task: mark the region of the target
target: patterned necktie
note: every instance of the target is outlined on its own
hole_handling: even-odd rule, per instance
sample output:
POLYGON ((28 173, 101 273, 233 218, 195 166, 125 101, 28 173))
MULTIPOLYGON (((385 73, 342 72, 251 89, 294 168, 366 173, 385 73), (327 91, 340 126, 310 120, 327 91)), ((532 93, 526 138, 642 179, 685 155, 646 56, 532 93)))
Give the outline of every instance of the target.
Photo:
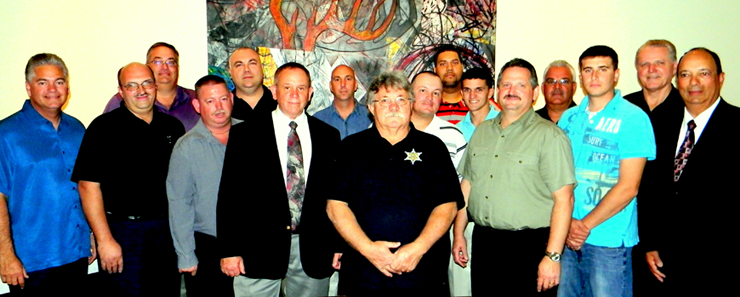
POLYGON ((693 119, 687 123, 688 127, 685 138, 674 161, 674 182, 678 181, 687 162, 690 154, 693 148, 695 142, 694 131, 693 131, 696 125, 693 119))
POLYGON ((288 135, 288 149, 287 172, 286 183, 291 215, 291 229, 295 231, 300 222, 301 210, 304 196, 305 186, 305 178, 303 164, 302 150, 299 137, 296 131, 297 124, 292 120, 289 124, 291 129, 288 135))

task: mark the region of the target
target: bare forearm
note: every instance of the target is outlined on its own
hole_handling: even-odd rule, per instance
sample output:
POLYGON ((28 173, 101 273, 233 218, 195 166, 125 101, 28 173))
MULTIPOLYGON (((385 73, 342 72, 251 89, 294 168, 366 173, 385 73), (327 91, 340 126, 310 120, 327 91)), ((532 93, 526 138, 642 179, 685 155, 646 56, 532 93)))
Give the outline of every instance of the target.
POLYGON ((435 207, 430 216, 424 228, 419 236, 414 242, 418 243, 427 250, 431 248, 442 236, 446 234, 455 216, 457 207, 455 202, 448 202, 435 207))
POLYGON ((620 185, 618 182, 604 197, 591 212, 582 219, 583 223, 591 229, 596 227, 605 221, 617 214, 627 206, 637 194, 637 185, 620 185))
POLYGON ((101 188, 99 183, 84 181, 78 181, 78 187, 81 199, 83 210, 90 226, 94 233, 98 242, 103 242, 113 240, 109 227, 105 213, 101 188))
POLYGON ((4 194, 0 193, 0 257, 6 258, 9 257, 15 257, 15 255, 12 238, 11 239, 10 222, 9 213, 7 205, 7 198, 4 194))
POLYGON ((573 196, 573 185, 567 185, 553 193, 554 204, 551 216, 550 228, 550 232, 546 251, 553 252, 562 253, 566 238, 568 233, 572 215, 574 199, 573 196))
POLYGON ((472 185, 468 180, 464 179, 461 182, 461 192, 462 190, 465 206, 457 212, 457 215, 454 220, 453 232, 453 236, 457 238, 459 236, 464 236, 464 232, 466 228, 469 221, 467 213, 467 209, 469 201, 469 196, 472 185))
POLYGON ((334 200, 327 200, 327 214, 342 238, 353 248, 362 254, 362 248, 369 246, 372 242, 363 231, 359 225, 354 214, 345 202, 334 200))

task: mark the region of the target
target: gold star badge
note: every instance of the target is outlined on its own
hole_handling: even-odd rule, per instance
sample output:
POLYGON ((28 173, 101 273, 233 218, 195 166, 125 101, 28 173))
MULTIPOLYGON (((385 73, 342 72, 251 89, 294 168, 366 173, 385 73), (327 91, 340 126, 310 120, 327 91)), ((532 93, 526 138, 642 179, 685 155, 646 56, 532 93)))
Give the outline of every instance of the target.
POLYGON ((409 160, 412 164, 412 165, 417 161, 421 162, 420 155, 423 153, 421 152, 415 152, 415 148, 414 150, 413 148, 411 152, 404 152, 408 155, 407 156, 404 160, 409 160))

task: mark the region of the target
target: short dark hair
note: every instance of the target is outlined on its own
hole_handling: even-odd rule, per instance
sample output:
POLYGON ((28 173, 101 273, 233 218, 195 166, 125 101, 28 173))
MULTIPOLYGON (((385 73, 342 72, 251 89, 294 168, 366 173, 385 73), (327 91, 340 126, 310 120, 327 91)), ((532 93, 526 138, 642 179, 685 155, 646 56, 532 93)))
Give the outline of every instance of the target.
POLYGON ((55 54, 47 53, 40 53, 31 57, 28 61, 25 68, 25 74, 26 82, 31 82, 35 77, 35 73, 34 69, 39 66, 48 65, 53 65, 58 67, 62 70, 65 80, 68 80, 68 70, 66 65, 62 59, 55 54))
POLYGON ((532 86, 532 88, 538 87, 538 80, 535 68, 532 64, 525 60, 520 58, 515 58, 504 64, 499 73, 496 83, 498 85, 501 83, 502 75, 506 69, 513 67, 519 67, 527 69, 530 73, 530 77, 529 82, 532 86))
POLYGON ((458 56, 462 63, 461 51, 460 50, 457 46, 450 44, 444 44, 440 46, 439 46, 435 55, 434 54, 434 58, 435 68, 437 65, 437 60, 440 54, 446 52, 455 52, 458 56))
POLYGON ((308 78, 309 88, 311 85, 311 78, 310 73, 307 68, 303 65, 299 63, 295 62, 289 62, 282 65, 278 68, 277 69, 274 75, 275 86, 278 82, 278 77, 281 72, 287 69, 298 69, 302 70, 307 76, 308 78))
POLYGON ((436 73, 431 71, 425 70, 426 71, 422 71, 413 76, 413 77, 410 82, 411 82, 412 86, 414 82, 420 75, 425 74, 431 75, 439 77, 436 73))
POLYGON ((467 80, 474 79, 478 79, 485 80, 486 84, 490 90, 493 86, 494 79, 489 69, 484 68, 480 67, 474 67, 464 72, 461 79, 461 82, 467 80))
POLYGON ((176 48, 172 45, 168 43, 164 42, 156 42, 149 48, 146 55, 147 55, 146 59, 147 59, 146 63, 148 63, 151 61, 148 61, 150 53, 156 48, 159 47, 166 47, 170 49, 175 53, 175 57, 178 63, 179 61, 179 53, 176 48))
POLYGON ((607 57, 611 58, 614 69, 618 69, 618 56, 616 52, 610 47, 603 45, 597 45, 588 48, 580 55, 579 60, 579 71, 582 67, 583 63, 582 63, 584 59, 598 57, 607 57))
MULTIPOLYGON (((211 74, 204 76, 198 80, 195 84, 195 90, 197 97, 200 97, 199 90, 200 92, 201 87, 205 85, 209 85, 222 84, 226 86, 227 84, 224 78, 220 76, 212 74, 211 74)), ((227 89, 228 91, 228 86, 227 89)))
POLYGON ((717 75, 723 73, 720 59, 718 55, 714 52, 704 47, 695 47, 684 53, 684 55, 680 58, 679 62, 679 66, 685 55, 693 51, 703 51, 709 54, 714 60, 717 71, 717 75))

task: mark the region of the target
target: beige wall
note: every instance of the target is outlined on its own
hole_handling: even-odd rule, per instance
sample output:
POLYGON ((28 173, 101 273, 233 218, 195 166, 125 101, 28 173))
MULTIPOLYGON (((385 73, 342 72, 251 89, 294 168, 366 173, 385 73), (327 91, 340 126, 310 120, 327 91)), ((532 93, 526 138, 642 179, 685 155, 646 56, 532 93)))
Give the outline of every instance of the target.
MULTIPOLYGON (((62 57, 70 68, 72 97, 65 111, 77 117, 86 125, 102 111, 106 102, 116 90, 116 71, 130 61, 143 61, 147 47, 156 41, 166 41, 175 45, 181 53, 181 85, 190 86, 207 71, 206 3, 202 0, 54 1, 24 0, 20 1, 0 1, 0 59, 2 66, 0 73, 0 119, 19 110, 26 95, 22 73, 28 57, 40 52, 52 52, 62 57)), ((723 60, 727 82, 722 92, 731 103, 740 105, 740 86, 736 84, 740 66, 740 55, 736 54, 737 37, 733 34, 740 26, 737 13, 740 9, 740 2, 728 0, 719 1, 695 0, 676 1, 660 0, 561 1, 503 0, 498 3, 496 63, 499 67, 514 57, 526 58, 541 72, 551 60, 564 59, 575 65, 581 52, 591 45, 605 44, 614 48, 620 55, 622 76, 618 87, 628 94, 638 89, 633 62, 635 50, 647 39, 662 38, 674 41, 680 54, 692 47, 705 46, 717 52, 723 60)), ((583 94, 579 92, 577 96, 578 102, 583 94)))

